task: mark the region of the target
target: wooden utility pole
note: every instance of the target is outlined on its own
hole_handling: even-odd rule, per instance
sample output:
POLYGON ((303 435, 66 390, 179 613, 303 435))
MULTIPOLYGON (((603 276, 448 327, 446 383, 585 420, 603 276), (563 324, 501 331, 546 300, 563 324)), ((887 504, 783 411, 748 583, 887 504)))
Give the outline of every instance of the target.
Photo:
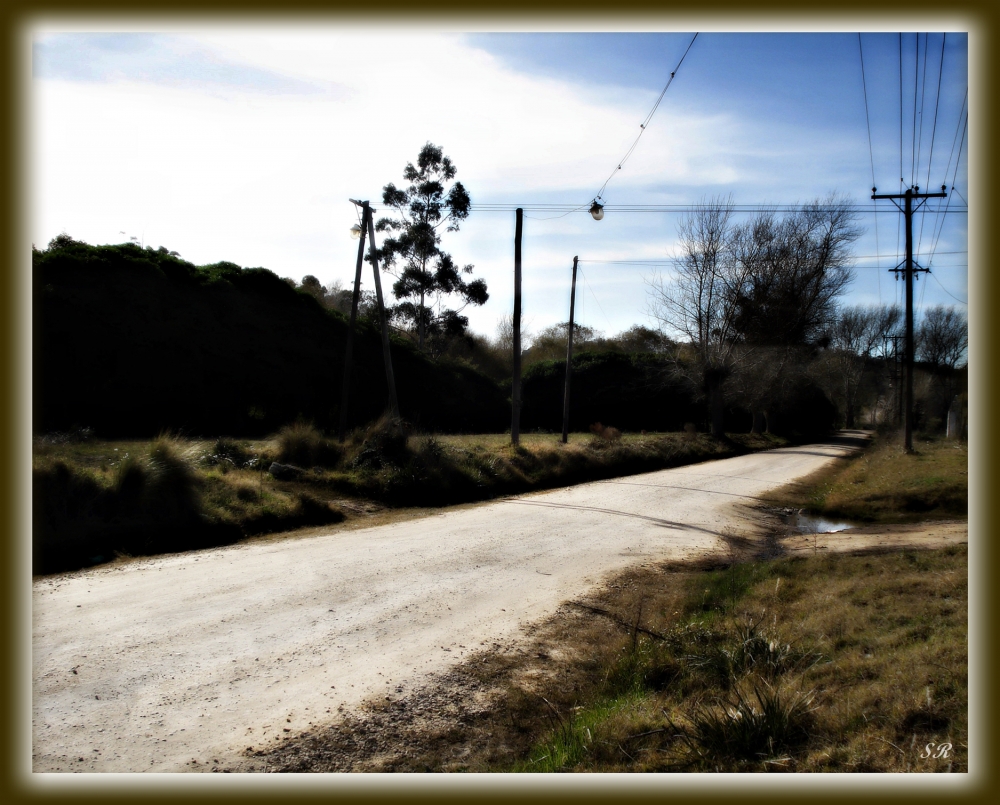
POLYGON ((513 344, 512 411, 511 434, 511 443, 515 446, 519 445, 519 423, 521 400, 521 340, 520 336, 521 314, 521 248, 523 208, 516 208, 515 215, 514 269, 514 307, 512 327, 513 331, 513 344))
POLYGON ((360 239, 358 251, 355 278, 352 299, 352 303, 346 347, 346 353, 343 379, 338 438, 340 443, 345 442, 349 401, 353 352, 353 344, 360 294, 360 289, 364 252, 367 230, 367 220, 370 214, 368 201, 361 202, 363 212, 362 223, 359 235, 360 239))
POLYGON ((889 194, 877 195, 873 187, 872 199, 891 199, 905 216, 906 230, 905 242, 906 246, 905 266, 889 269, 897 274, 901 269, 904 273, 906 284, 905 332, 904 419, 904 448, 907 453, 912 452, 913 406, 913 375, 914 353, 913 324, 913 280, 915 272, 925 272, 929 270, 915 265, 913 256, 912 216, 927 198, 946 197, 946 186, 942 184, 942 191, 937 193, 919 193, 919 187, 909 188, 903 194, 889 194), (904 199, 904 206, 900 206, 896 199, 904 199), (915 199, 920 202, 915 208, 913 204, 915 199))
POLYGON ((388 327, 384 305, 376 252, 372 213, 366 202, 367 227, 369 238, 370 258, 373 268, 375 286, 380 318, 384 361, 387 383, 389 389, 391 413, 394 419, 399 419, 399 413, 393 369, 391 360, 388 327))
POLYGON ((892 379, 894 390, 894 402, 896 426, 901 428, 902 424, 903 399, 901 378, 899 370, 899 349, 898 345, 899 339, 905 337, 900 335, 892 335, 887 337, 893 342, 893 360, 892 379))
POLYGON ((562 441, 568 444, 570 396, 572 360, 575 304, 575 291, 577 274, 578 256, 574 256, 573 261, 570 308, 568 334, 568 343, 565 376, 562 441))

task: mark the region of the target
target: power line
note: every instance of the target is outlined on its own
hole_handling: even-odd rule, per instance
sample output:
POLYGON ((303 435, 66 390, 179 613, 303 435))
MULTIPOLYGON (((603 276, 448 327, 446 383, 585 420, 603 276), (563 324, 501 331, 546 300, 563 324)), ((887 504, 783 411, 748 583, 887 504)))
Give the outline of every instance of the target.
POLYGON ((932 272, 929 272, 931 277, 933 277, 941 289, 949 296, 954 299, 961 304, 968 305, 968 301, 960 299, 952 294, 943 285, 932 272))
POLYGON ((596 197, 600 199, 604 191, 611 180, 622 167, 632 154, 653 116, 680 67, 698 36, 697 31, 674 69, 671 73, 667 82, 649 113, 640 125, 640 133, 635 139, 623 158, 619 162, 616 168, 609 176, 598 192, 596 197))
POLYGON ((941 93, 943 73, 943 62, 945 53, 946 33, 942 34, 942 44, 940 61, 939 66, 939 75, 937 88, 931 141, 928 159, 928 165, 926 186, 930 187, 930 179, 935 139, 941 93))
MULTIPOLYGON (((923 116, 926 99, 926 85, 928 54, 928 33, 924 33, 924 56, 922 77, 920 83, 920 90, 919 95, 920 99, 919 126, 917 130, 917 148, 915 162, 915 181, 919 181, 919 174, 922 150, 922 140, 924 116, 923 116)), ((919 32, 917 35, 919 41, 919 32)))
MULTIPOLYGON (((470 205, 470 211, 485 212, 510 212, 520 208, 526 211, 549 212, 577 212, 586 210, 588 206, 568 203, 481 203, 470 205)), ((621 204, 619 205, 603 205, 604 210, 614 212, 695 213, 714 208, 713 204, 621 204)), ((729 208, 735 213, 758 213, 762 212, 787 213, 802 212, 803 205, 755 203, 756 204, 735 204, 729 208)), ((827 211, 843 209, 843 205, 808 204, 804 206, 819 211, 827 211)), ((858 214, 865 214, 873 211, 856 204, 852 210, 858 214)), ((897 214, 895 208, 881 208, 875 211, 880 214, 897 214)), ((952 214, 967 214, 967 204, 965 208, 954 208, 948 211, 952 214)))
MULTIPOLYGON (((873 188, 876 184, 875 177, 873 153, 870 119, 865 72, 864 65, 862 39, 861 33, 858 31, 858 37, 859 51, 863 84, 863 89, 866 117, 866 123, 868 138, 871 171, 873 188)), ((875 230, 876 252, 880 251, 878 231, 878 219, 876 214, 874 220, 875 230)), ((878 283, 879 301, 881 305, 881 276, 879 274, 878 283)), ((873 200, 873 213, 877 212, 877 206, 873 200)))
MULTIPOLYGON (((627 262, 631 264, 636 264, 657 262, 670 261, 676 262, 687 258, 683 257, 664 257, 659 258, 640 258, 632 260, 612 260, 590 259, 579 259, 580 263, 586 262, 591 263, 606 263, 627 262)), ((880 259, 881 255, 877 254, 868 254, 864 255, 851 255, 855 259, 880 259)), ((946 255, 955 255, 968 254, 968 250, 955 250, 957 251, 942 252, 939 254, 946 255)))
POLYGON ((599 299, 590 286, 587 280, 585 273, 581 271, 581 275, 587 288, 591 293, 609 326, 613 326, 611 322, 600 303, 599 299))
POLYGON ((919 80, 919 63, 920 59, 919 36, 919 31, 915 35, 915 61, 914 84, 913 117, 911 132, 911 172, 910 185, 911 187, 915 184, 914 175, 916 159, 917 124, 916 126, 917 114, 917 103, 919 80))
POLYGON ((873 155, 871 131, 866 81, 865 74, 861 33, 859 31, 858 36, 859 51, 863 84, 863 89, 867 129, 871 169, 873 184, 875 184, 875 176, 873 155))
MULTIPOLYGON (((965 129, 963 125, 963 120, 967 125, 967 115, 968 87, 966 89, 956 128, 955 136, 953 139, 953 143, 944 175, 947 175, 948 169, 951 167, 952 159, 955 153, 955 149, 959 142, 959 133, 962 132, 962 141, 964 141, 964 133, 965 129)), ((956 163, 956 174, 957 172, 957 161, 956 163)))
MULTIPOLYGON (((945 52, 946 33, 942 33, 942 45, 939 66, 939 75, 936 96, 931 140, 928 157, 927 179, 926 186, 930 187, 930 179, 933 160, 933 153, 935 140, 943 74, 943 63, 945 52)), ((918 246, 922 241, 923 230, 926 217, 926 213, 921 215, 921 225, 918 240, 918 246)), ((939 211, 941 206, 939 201, 934 211, 939 211)), ((926 55, 925 57, 925 78, 926 76, 926 55)), ((945 172, 945 179, 947 176, 947 169, 945 172)), ((934 227, 932 225, 932 236, 934 227)))
MULTIPOLYGON (((903 70, 902 47, 902 33, 900 32, 898 36, 899 64, 899 127, 900 187, 904 182, 903 175, 903 70)), ((899 232, 897 230, 897 246, 899 232)))
MULTIPOLYGON (((951 189, 952 189, 952 194, 959 193, 955 187, 955 182, 961 157, 962 144, 964 146, 965 134, 967 128, 968 118, 967 113, 964 118, 964 122, 958 155, 953 173, 951 189)), ((930 260, 932 260, 944 228, 944 219, 941 217, 941 224, 939 228, 932 247, 930 260)), ((947 212, 951 202, 951 196, 949 196, 946 203, 945 212, 947 212)))

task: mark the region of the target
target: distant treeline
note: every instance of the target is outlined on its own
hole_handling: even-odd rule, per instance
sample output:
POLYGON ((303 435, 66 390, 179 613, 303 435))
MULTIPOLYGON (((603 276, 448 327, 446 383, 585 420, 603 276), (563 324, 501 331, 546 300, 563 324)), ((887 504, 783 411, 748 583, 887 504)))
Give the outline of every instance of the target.
MULTIPOLYGON (((595 422, 629 431, 677 431, 690 424, 702 430, 707 428, 704 400, 694 385, 677 373, 675 362, 666 355, 645 353, 585 352, 573 356, 569 426, 572 431, 585 431, 595 422)), ((801 378, 789 385, 784 398, 771 407, 772 424, 771 432, 787 436, 808 437, 826 433, 836 424, 837 408, 812 381, 801 378)), ((524 374, 525 393, 521 421, 523 429, 557 430, 561 429, 565 378, 565 361, 549 360, 531 365, 524 374)), ((751 432, 753 422, 750 412, 737 407, 727 407, 724 418, 726 432, 751 432)))
MULTIPOLYGON (((263 268, 243 268, 227 261, 198 267, 167 250, 133 244, 91 246, 63 235, 33 254, 34 310, 34 428, 39 433, 87 428, 104 437, 148 437, 166 431, 192 436, 261 436, 300 419, 332 432, 338 425, 348 324, 346 316, 310 291, 263 268)), ((679 373, 668 342, 647 328, 636 327, 612 341, 587 344, 574 356, 570 429, 583 432, 596 422, 630 431, 678 431, 690 422, 704 430, 706 415, 702 391, 679 373)), ((434 358, 420 354, 409 337, 393 333, 391 350, 401 416, 418 429, 430 432, 502 432, 510 428, 510 378, 502 365, 506 352, 471 333, 434 358)), ((562 352, 556 327, 535 340, 522 383, 521 431, 561 429, 566 361, 546 357, 562 352)), ((352 428, 373 421, 386 410, 388 397, 379 331, 370 309, 357 323, 348 422, 352 428)), ((789 388, 780 406, 775 404, 770 429, 778 434, 803 435, 827 431, 837 417, 835 407, 816 385, 803 381, 789 388)), ((726 410, 727 431, 749 431, 753 423, 746 409, 734 406, 726 410)))

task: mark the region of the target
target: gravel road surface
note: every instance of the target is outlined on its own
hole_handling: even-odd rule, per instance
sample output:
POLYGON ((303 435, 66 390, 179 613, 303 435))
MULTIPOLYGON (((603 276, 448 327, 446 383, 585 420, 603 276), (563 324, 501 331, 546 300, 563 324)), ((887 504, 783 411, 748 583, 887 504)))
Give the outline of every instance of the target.
POLYGON ((309 727, 329 722, 366 699, 401 692, 458 662, 469 653, 516 636, 522 626, 546 616, 611 573, 644 562, 683 558, 723 549, 720 533, 753 527, 735 504, 753 503, 758 494, 809 473, 852 448, 832 443, 783 449, 497 501, 392 525, 146 559, 36 580, 33 585, 33 771, 206 771, 237 759, 248 747, 263 748, 309 727))

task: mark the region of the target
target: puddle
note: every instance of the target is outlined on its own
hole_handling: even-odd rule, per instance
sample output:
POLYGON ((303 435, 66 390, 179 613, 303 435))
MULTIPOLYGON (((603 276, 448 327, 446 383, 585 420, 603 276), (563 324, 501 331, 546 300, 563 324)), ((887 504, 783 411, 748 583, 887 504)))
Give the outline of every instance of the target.
POLYGON ((856 526, 852 523, 840 522, 798 512, 780 515, 782 522, 802 534, 825 533, 833 533, 847 530, 856 526))

